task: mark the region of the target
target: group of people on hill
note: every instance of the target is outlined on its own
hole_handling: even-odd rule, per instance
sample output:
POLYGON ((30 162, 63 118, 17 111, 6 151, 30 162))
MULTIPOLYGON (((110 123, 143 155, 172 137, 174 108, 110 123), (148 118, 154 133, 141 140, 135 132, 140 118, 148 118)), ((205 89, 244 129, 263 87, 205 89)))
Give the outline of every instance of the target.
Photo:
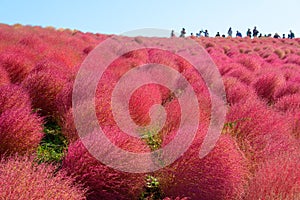
MULTIPOLYGON (((259 32, 256 27, 256 25, 251 33, 250 27, 249 29, 248 29, 246 33, 247 37, 251 37, 250 38, 253 36, 254 38, 257 37, 261 38, 262 37, 272 37, 272 34, 270 34, 266 35, 266 34, 263 36, 261 32, 259 35, 259 32)), ((295 37, 295 35, 292 31, 291 29, 288 35, 289 40, 290 39, 294 39, 295 37)), ((273 37, 276 38, 281 38, 281 36, 277 33, 275 33, 273 37)), ((283 40, 284 38, 285 40, 286 36, 284 33, 282 36, 283 40)), ((239 37, 242 37, 240 33, 239 32, 239 37)), ((238 37, 238 32, 236 36, 238 37)))
MULTIPOLYGON (((246 36, 251 38, 271 37, 272 37, 272 34, 264 35, 264 36, 258 31, 256 25, 252 31, 251 30, 249 27, 246 33, 246 36)), ((200 33, 196 33, 196 36, 192 33, 191 33, 190 37, 200 37, 204 36, 205 37, 209 37, 208 29, 204 31, 202 30, 198 32, 200 33)), ((185 28, 182 28, 181 32, 179 37, 183 37, 183 39, 186 35, 186 31, 185 28)), ((286 37, 285 33, 284 35, 283 33, 282 37, 277 33, 275 33, 273 37, 276 38, 281 38, 285 39, 286 37)), ((288 38, 291 39, 295 38, 295 34, 294 34, 291 29, 288 35, 288 38)), ((233 32, 231 27, 230 27, 227 33, 228 35, 228 37, 233 37, 233 32)), ((242 33, 237 30, 236 33, 236 37, 242 37, 242 33)), ((227 37, 223 34, 222 36, 219 31, 215 36, 216 37, 227 37)), ((171 37, 176 37, 174 30, 172 30, 171 33, 171 37)))

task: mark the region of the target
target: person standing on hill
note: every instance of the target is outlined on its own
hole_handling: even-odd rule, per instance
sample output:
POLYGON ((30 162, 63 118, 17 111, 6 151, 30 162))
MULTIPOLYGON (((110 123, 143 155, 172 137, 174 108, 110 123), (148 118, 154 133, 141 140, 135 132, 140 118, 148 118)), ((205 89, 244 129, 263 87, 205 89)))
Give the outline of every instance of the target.
POLYGON ((250 37, 250 39, 252 34, 250 29, 250 27, 246 33, 247 37, 250 37))
POLYGON ((183 37, 184 38, 186 33, 185 28, 182 28, 181 32, 180 37, 183 37))
POLYGON ((232 37, 232 28, 230 27, 228 31, 228 36, 231 37, 232 37))
POLYGON ((191 32, 190 36, 192 39, 195 38, 194 34, 192 33, 191 32))
POLYGON ((196 37, 201 37, 203 32, 203 30, 200 30, 199 33, 196 33, 196 37))
POLYGON ((209 36, 208 30, 205 30, 204 32, 204 36, 206 37, 210 37, 209 36))
POLYGON ((175 37, 175 33, 173 29, 171 32, 171 38, 175 37))
POLYGON ((259 32, 257 29, 256 25, 253 30, 253 37, 257 37, 259 32))
POLYGON ((237 37, 242 37, 242 36, 241 32, 237 31, 236 36, 237 37))
POLYGON ((293 30, 290 30, 290 34, 288 34, 288 38, 291 39, 295 38, 295 34, 291 31, 293 30))
POLYGON ((274 38, 277 38, 275 39, 280 38, 280 35, 277 33, 275 33, 274 38))

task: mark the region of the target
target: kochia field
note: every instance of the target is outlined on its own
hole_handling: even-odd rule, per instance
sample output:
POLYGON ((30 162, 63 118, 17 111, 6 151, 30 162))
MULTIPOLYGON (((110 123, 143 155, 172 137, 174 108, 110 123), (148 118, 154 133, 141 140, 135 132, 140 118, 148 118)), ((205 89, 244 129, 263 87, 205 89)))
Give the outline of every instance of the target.
MULTIPOLYGON (((212 150, 203 158, 199 158, 199 150, 209 127, 211 116, 211 103, 210 92, 201 76, 190 63, 174 54, 156 49, 142 49, 132 51, 120 56, 111 63, 99 81, 95 94, 95 109, 97 122, 82 122, 99 125, 111 142, 124 150, 136 153, 145 153, 154 151, 165 146, 173 140, 179 128, 181 111, 179 102, 174 94, 169 88, 156 84, 145 84, 132 93, 128 107, 131 120, 140 127, 147 127, 151 122, 150 109, 154 105, 159 103, 166 111, 166 121, 160 130, 141 130, 141 137, 133 137, 125 133, 118 125, 112 112, 111 103, 112 92, 117 83, 126 72, 145 63, 157 63, 168 66, 183 75, 192 87, 196 95, 199 106, 199 125, 194 138, 188 149, 174 162, 158 170, 147 173, 131 173, 118 170, 108 166, 96 159, 86 148, 78 134, 74 120, 74 110, 72 102, 73 85, 83 62, 96 46, 113 35, 86 33, 77 30, 46 28, 30 26, 0 24, 0 199, 150 199, 172 199, 235 200, 239 199, 252 200, 293 200, 300 199, 300 39, 248 38, 182 38, 182 40, 193 40, 206 50, 221 75, 226 94, 226 118, 221 134, 212 150)), ((87 130, 85 137, 94 141, 93 130, 87 130)), ((95 144, 98 148, 102 145, 101 141, 95 144)), ((158 38, 151 38, 154 44, 158 38)), ((79 107, 89 102, 83 102, 79 107)))

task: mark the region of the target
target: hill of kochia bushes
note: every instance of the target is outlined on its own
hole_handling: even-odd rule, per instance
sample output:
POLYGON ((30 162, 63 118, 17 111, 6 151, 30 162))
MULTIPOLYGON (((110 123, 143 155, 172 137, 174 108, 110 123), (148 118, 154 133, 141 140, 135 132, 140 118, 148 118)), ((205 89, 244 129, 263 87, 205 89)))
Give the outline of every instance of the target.
POLYGON ((199 102, 200 115, 200 126, 196 136, 189 150, 173 164, 150 174, 132 174, 118 171, 106 166, 91 156, 78 138, 73 120, 72 99, 72 89, 76 74, 82 62, 90 51, 109 36, 98 34, 84 33, 75 30, 46 28, 16 25, 12 26, 0 24, 0 176, 1 184, 0 199, 136 199, 140 198, 151 199, 235 199, 300 199, 300 50, 300 39, 246 38, 195 38, 196 41, 206 49, 219 69, 223 79, 228 103, 228 111, 222 134, 213 150, 203 160, 198 157, 199 149, 208 128, 210 116, 210 100, 208 91, 202 79, 187 62, 173 55, 158 50, 146 49, 130 52, 114 61, 100 80, 96 94, 96 111, 99 124, 114 143, 124 149, 135 152, 148 152, 166 145, 176 133, 180 119, 180 108, 177 99, 170 98, 173 92, 159 85, 147 85, 138 89, 131 98, 129 107, 132 119, 141 127, 150 123, 149 108, 154 104, 163 104, 167 113, 167 120, 162 130, 155 136, 147 140, 134 139, 121 131, 114 120, 110 108, 111 93, 116 82, 125 72, 134 67, 151 62, 167 65, 182 73, 194 88, 199 102), (59 158, 43 153, 47 145, 54 145, 58 137, 62 141, 54 148, 60 148, 64 145, 59 158), (59 137, 52 132, 59 132, 59 137))

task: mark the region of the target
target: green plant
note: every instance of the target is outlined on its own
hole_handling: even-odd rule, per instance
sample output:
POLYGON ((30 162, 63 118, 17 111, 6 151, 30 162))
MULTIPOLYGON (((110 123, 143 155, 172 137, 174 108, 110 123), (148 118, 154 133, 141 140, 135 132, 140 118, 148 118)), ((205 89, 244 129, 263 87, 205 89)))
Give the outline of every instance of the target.
POLYGON ((44 125, 44 130, 45 135, 37 149, 37 159, 38 163, 47 162, 52 162, 59 163, 61 162, 67 148, 68 143, 67 142, 66 138, 62 135, 61 131, 61 127, 57 125, 58 124, 50 120, 48 120, 44 125))
POLYGON ((156 128, 152 128, 151 130, 149 129, 145 129, 141 131, 141 134, 143 139, 147 144, 150 148, 153 153, 153 162, 154 162, 161 165, 162 167, 164 164, 164 162, 162 158, 161 157, 161 151, 155 151, 158 150, 161 148, 162 142, 161 136, 158 132, 156 128))
POLYGON ((249 118, 241 118, 243 119, 239 119, 234 121, 230 121, 226 123, 223 125, 222 134, 232 133, 230 134, 233 136, 237 136, 239 133, 239 131, 236 131, 236 133, 232 132, 232 130, 236 129, 239 122, 240 123, 248 120, 252 120, 249 118))
POLYGON ((149 130, 151 129, 145 129, 141 131, 140 130, 141 134, 141 135, 144 141, 145 141, 152 151, 154 151, 160 148, 162 143, 162 140, 159 134, 158 135, 158 131, 154 128, 153 129, 149 130))
POLYGON ((142 194, 140 198, 140 200, 157 200, 162 199, 162 192, 160 188, 160 184, 157 178, 154 177, 150 175, 147 175, 146 178, 146 183, 145 190, 142 194))

